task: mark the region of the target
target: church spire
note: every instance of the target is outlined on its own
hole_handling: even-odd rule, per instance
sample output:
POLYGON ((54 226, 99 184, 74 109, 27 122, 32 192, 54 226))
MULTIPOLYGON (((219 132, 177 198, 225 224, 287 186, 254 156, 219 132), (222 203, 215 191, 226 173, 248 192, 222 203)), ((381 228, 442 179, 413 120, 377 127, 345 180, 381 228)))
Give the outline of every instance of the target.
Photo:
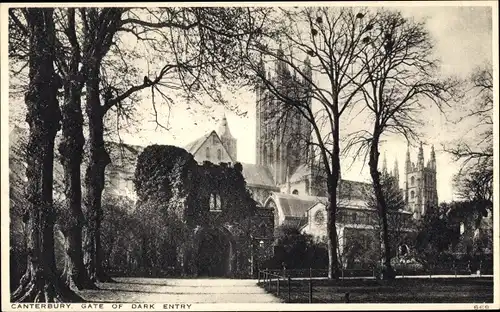
POLYGON ((237 143, 236 138, 233 137, 230 131, 225 113, 224 113, 220 124, 217 133, 218 134, 222 144, 224 146, 232 160, 232 161, 236 161, 237 159, 237 143))
POLYGON ((389 174, 388 173, 387 164, 387 160, 385 152, 384 153, 384 159, 383 157, 382 173, 385 175, 389 174))
POLYGON ((230 132, 227 120, 225 113, 224 113, 219 126, 218 130, 218 134, 221 138, 223 137, 227 137, 232 138, 232 136, 230 132))
POLYGON ((410 154, 409 143, 407 146, 406 160, 405 163, 405 173, 407 174, 411 172, 412 171, 412 167, 410 154))
POLYGON ((436 170, 436 160, 435 156, 434 145, 431 146, 430 161, 430 168, 434 170, 436 170))
POLYGON ((394 179, 395 179, 398 186, 399 188, 399 167, 397 158, 396 158, 394 163, 393 174, 394 179))
POLYGON ((422 170, 424 167, 424 161, 423 150, 422 141, 420 141, 420 144, 418 156, 418 161, 417 166, 419 170, 422 170))

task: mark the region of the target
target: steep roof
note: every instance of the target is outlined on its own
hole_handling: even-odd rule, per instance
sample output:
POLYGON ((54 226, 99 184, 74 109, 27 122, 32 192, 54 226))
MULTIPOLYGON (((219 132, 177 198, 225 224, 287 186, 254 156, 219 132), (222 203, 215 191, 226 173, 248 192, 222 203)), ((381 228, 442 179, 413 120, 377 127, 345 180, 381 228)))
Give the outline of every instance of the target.
POLYGON ((311 207, 319 202, 327 203, 327 197, 306 196, 302 195, 293 195, 273 192, 271 196, 267 201, 273 200, 275 203, 279 211, 280 211, 284 214, 285 218, 290 217, 304 217, 306 211, 311 207))
POLYGON ((237 159, 232 159, 231 155, 224 144, 222 142, 221 138, 217 132, 213 130, 212 130, 201 137, 189 143, 184 147, 188 152, 194 156, 204 143, 209 139, 212 134, 214 134, 220 142, 226 153, 232 161, 233 162, 237 161, 235 160, 237 159))
POLYGON ((241 163, 243 170, 243 175, 247 184, 251 186, 259 186, 277 188, 270 171, 268 167, 260 165, 245 163, 241 163))
POLYGON ((211 134, 216 131, 211 131, 209 132, 195 140, 187 144, 184 148, 190 153, 194 155, 203 144, 211 135, 211 134))
POLYGON ((367 196, 371 194, 372 190, 372 185, 369 183, 342 179, 339 184, 340 197, 345 198, 352 198, 366 200, 367 196))

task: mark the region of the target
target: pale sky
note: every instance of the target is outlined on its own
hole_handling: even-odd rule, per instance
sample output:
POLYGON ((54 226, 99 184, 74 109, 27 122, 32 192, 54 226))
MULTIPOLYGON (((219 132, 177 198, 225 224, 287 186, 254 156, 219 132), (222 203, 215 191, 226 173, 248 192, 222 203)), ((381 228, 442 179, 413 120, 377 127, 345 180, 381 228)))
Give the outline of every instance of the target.
MULTIPOLYGON (((143 100, 137 104, 136 122, 121 133, 122 139, 127 143, 146 146, 150 144, 166 144, 182 146, 212 130, 216 130, 221 117, 226 114, 231 132, 237 140, 238 160, 242 162, 255 163, 255 94, 245 90, 235 93, 226 93, 230 106, 238 106, 240 111, 247 111, 247 115, 242 117, 220 106, 212 105, 207 101, 208 108, 193 104, 178 102, 170 110, 157 99, 157 106, 160 122, 166 125, 168 116, 169 131, 159 128, 152 121, 152 103, 148 92, 143 92, 143 100)), ((492 62, 492 12, 490 7, 413 7, 398 7, 406 16, 418 19, 426 19, 428 28, 435 41, 436 56, 442 60, 442 72, 447 75, 452 74, 464 77, 470 74, 473 68, 486 62, 492 62)), ((436 151, 437 165, 438 196, 440 201, 449 201, 453 199, 451 183, 452 176, 459 170, 457 164, 453 163, 450 157, 441 151, 441 144, 469 133, 464 127, 452 127, 439 112, 436 108, 426 113, 427 122, 419 130, 426 134, 422 138, 424 145, 424 157, 426 163, 430 153, 430 145, 434 144, 436 151)), ((381 153, 386 155, 389 169, 392 171, 394 160, 398 158, 400 179, 403 179, 406 144, 404 138, 391 137, 381 146, 381 153)), ((368 166, 358 161, 349 169, 350 161, 346 158, 342 163, 342 178, 370 182, 368 166)), ((416 161, 417 147, 412 147, 412 161, 416 161)))
MULTIPOLYGON (((480 7, 448 7, 404 7, 398 8, 407 16, 426 20, 428 28, 435 41, 436 56, 442 60, 442 70, 445 75, 454 74, 465 77, 477 66, 492 59, 492 13, 490 8, 480 7)), ((228 99, 231 105, 237 105, 242 110, 248 110, 247 117, 241 117, 221 107, 216 106, 209 109, 197 109, 192 104, 190 110, 186 110, 188 104, 181 104, 171 109, 170 132, 159 128, 155 132, 155 125, 147 115, 151 113, 151 101, 145 100, 141 103, 141 121, 138 125, 139 132, 132 130, 122 138, 127 142, 144 145, 154 143, 184 146, 189 142, 216 128, 222 115, 226 114, 231 132, 238 141, 238 161, 255 163, 255 94, 242 90, 240 94, 228 94, 228 99)), ((452 176, 457 172, 458 167, 449 156, 441 151, 441 144, 452 139, 467 134, 466 129, 454 127, 435 109, 426 114, 428 120, 422 127, 424 147, 424 157, 426 163, 430 153, 430 145, 435 144, 437 163, 438 196, 440 201, 449 201, 453 199, 451 183, 452 176)), ((386 155, 388 166, 392 171, 394 161, 397 157, 399 164, 400 177, 403 177, 406 146, 405 138, 391 137, 381 146, 381 153, 386 155)), ((345 159, 342 166, 342 178, 368 182, 370 178, 367 166, 359 161, 348 170, 351 160, 345 159)), ((413 147, 411 151, 412 161, 416 161, 418 147, 413 147)), ((164 117, 169 112, 163 111, 164 117)), ((161 119, 166 123, 166 118, 161 119)))

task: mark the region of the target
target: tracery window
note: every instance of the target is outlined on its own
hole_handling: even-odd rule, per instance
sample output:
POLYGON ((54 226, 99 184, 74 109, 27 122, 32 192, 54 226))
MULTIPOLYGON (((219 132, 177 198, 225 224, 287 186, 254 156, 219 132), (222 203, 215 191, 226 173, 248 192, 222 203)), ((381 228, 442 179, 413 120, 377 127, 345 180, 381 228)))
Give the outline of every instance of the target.
POLYGON ((212 193, 210 196, 210 201, 209 203, 210 211, 221 211, 222 209, 221 200, 220 195, 212 193))
POLYGON ((324 216, 323 211, 319 210, 315 213, 314 218, 314 220, 317 225, 323 225, 324 221, 325 221, 325 217, 324 216))

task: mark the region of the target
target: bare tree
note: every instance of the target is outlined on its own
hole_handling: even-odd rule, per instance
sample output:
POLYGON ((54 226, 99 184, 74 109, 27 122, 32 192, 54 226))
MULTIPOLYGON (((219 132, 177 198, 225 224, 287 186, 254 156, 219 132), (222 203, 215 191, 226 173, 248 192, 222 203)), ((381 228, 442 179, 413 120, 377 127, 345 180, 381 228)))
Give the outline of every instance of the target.
MULTIPOLYGON (((67 9, 61 8, 54 10, 55 40, 54 61, 58 75, 62 78, 63 92, 58 95, 64 100, 61 106, 62 116, 62 138, 56 156, 61 163, 63 174, 62 180, 56 175, 56 186, 63 186, 55 189, 64 193, 64 202, 56 206, 59 207, 57 222, 65 236, 66 240, 65 266, 63 274, 67 285, 78 289, 95 287, 84 270, 83 257, 81 242, 82 238, 82 229, 85 220, 82 212, 81 203, 82 194, 81 187, 81 172, 80 168, 82 160, 84 140, 83 131, 83 115, 81 109, 81 97, 85 78, 81 66, 81 50, 78 32, 78 21, 75 15, 75 9, 67 9)), ((22 43, 27 40, 27 35, 24 30, 26 21, 19 8, 10 11, 12 34, 13 51, 12 56, 18 66, 23 70, 28 54, 22 43), (20 33, 24 35, 15 35, 20 33)), ((26 85, 23 77, 17 77, 18 84, 24 89, 26 85)), ((22 75, 22 71, 15 72, 16 76, 22 75)))
POLYGON ((59 147, 60 159, 64 172, 66 202, 63 211, 64 215, 59 222, 67 240, 65 266, 63 274, 67 284, 78 289, 95 287, 85 269, 83 261, 82 236, 82 230, 85 220, 82 209, 81 167, 83 156, 84 137, 83 130, 83 115, 81 107, 82 92, 84 85, 85 77, 81 63, 81 45, 79 41, 76 13, 75 8, 59 9, 61 33, 65 35, 59 41, 59 57, 56 63, 63 78, 64 92, 64 103, 61 107, 62 115, 62 139, 59 147))
MULTIPOLYGON (((337 205, 337 188, 340 176, 340 139, 341 117, 345 115, 356 102, 356 95, 362 87, 353 84, 354 80, 359 79, 364 72, 364 66, 356 61, 367 47, 363 40, 367 36, 375 15, 370 14, 359 8, 308 7, 280 9, 276 13, 277 36, 269 37, 264 41, 255 42, 250 49, 249 64, 260 81, 260 88, 267 91, 270 95, 272 105, 279 105, 281 110, 300 115, 312 128, 313 138, 308 142, 317 147, 322 170, 326 179, 328 197, 329 197, 327 224, 329 259, 329 278, 337 278, 339 274, 338 266, 336 221, 337 205), (267 75, 261 64, 269 60, 276 62, 276 78, 267 75), (300 86, 300 93, 282 85, 283 81, 290 81, 294 84, 300 86), (304 62, 306 55, 311 59, 304 62), (262 56, 263 62, 258 61, 262 56)), ((276 119, 271 119, 271 125, 276 119)))
POLYGON ((432 52, 431 38, 423 23, 418 23, 403 17, 400 12, 388 11, 381 11, 374 24, 368 25, 370 29, 363 40, 367 47, 359 56, 359 60, 363 65, 366 81, 359 82, 365 104, 369 111, 372 121, 370 131, 364 130, 353 133, 347 149, 357 146, 356 155, 368 155, 370 172, 379 212, 382 223, 382 251, 384 255, 384 278, 394 278, 394 272, 390 264, 391 256, 388 233, 387 210, 387 201, 382 189, 378 167, 379 161, 379 147, 382 137, 388 133, 403 135, 409 141, 418 137, 415 130, 418 123, 418 115, 426 107, 424 99, 429 99, 441 108, 451 88, 449 82, 437 80, 437 61, 431 58, 432 52))
POLYGON ((27 191, 28 205, 23 217, 27 224, 28 232, 28 263, 26 272, 21 279, 20 285, 11 297, 11 301, 18 302, 45 302, 76 301, 80 298, 62 283, 56 274, 54 247, 54 233, 55 216, 53 204, 53 193, 54 142, 56 134, 60 127, 61 113, 59 109, 57 95, 58 89, 62 87, 61 78, 56 73, 54 67, 56 36, 53 13, 53 9, 30 9, 21 10, 28 26, 21 29, 28 38, 28 51, 29 85, 25 97, 27 108, 26 120, 30 126, 30 133, 27 148, 27 168, 26 172, 28 183, 27 191))
POLYGON ((465 107, 458 107, 464 113, 456 121, 456 125, 466 125, 472 122, 472 127, 467 126, 464 130, 473 135, 466 135, 452 143, 453 147, 444 147, 445 151, 451 154, 454 160, 461 163, 461 170, 454 177, 454 187, 458 196, 464 203, 464 211, 468 211, 475 221, 476 230, 481 223, 482 218, 488 215, 488 212, 492 212, 493 202, 493 88, 492 65, 488 63, 477 68, 469 78, 466 87, 462 103, 465 107))
MULTIPOLYGON (((237 60, 235 40, 239 40, 246 36, 258 35, 256 19, 247 8, 114 8, 92 9, 82 8, 77 10, 61 9, 56 12, 55 62, 59 74, 63 79, 64 91, 63 120, 63 138, 60 147, 61 161, 65 170, 66 190, 66 201, 59 222, 68 239, 67 262, 65 273, 67 282, 80 288, 93 286, 85 275, 95 280, 107 280, 100 267, 101 260, 100 245, 101 196, 104 185, 104 171, 110 160, 104 145, 105 120, 110 118, 109 111, 115 111, 117 118, 117 129, 121 117, 129 118, 133 107, 130 103, 138 100, 137 93, 151 87, 155 120, 159 125, 154 97, 159 94, 161 100, 170 106, 174 103, 169 93, 174 90, 181 90, 183 95, 192 100, 201 91, 217 100, 221 99, 219 78, 226 81, 242 76, 237 60), (123 34, 133 35, 139 41, 147 43, 156 55, 156 76, 152 79, 149 67, 155 60, 148 60, 148 74, 144 79, 138 76, 132 60, 125 52, 123 34), (82 126, 83 120, 79 101, 82 95, 86 98, 86 109, 89 133, 89 162, 84 179, 86 192, 85 201, 87 220, 82 216, 81 205, 80 167, 83 144, 82 126), (85 225, 85 258, 88 274, 82 273, 82 265, 80 247, 82 225, 85 225), (139 79, 117 79, 121 74, 139 79)), ((28 55, 26 47, 27 37, 25 22, 20 10, 12 10, 10 14, 10 56, 21 62, 13 74, 19 76, 23 71, 28 55)))
MULTIPOLYGON (((444 150, 451 154, 455 161, 462 161, 462 169, 476 165, 472 162, 476 161, 476 164, 483 162, 487 163, 492 161, 493 155, 493 83, 492 66, 489 62, 476 68, 470 76, 465 84, 466 88, 461 103, 464 106, 458 106, 453 113, 459 113, 458 110, 463 112, 458 119, 454 121, 458 125, 462 124, 466 125, 469 122, 473 122, 474 133, 478 133, 478 135, 473 137, 466 135, 462 138, 452 143, 453 147, 448 147, 444 146, 444 150)), ((471 127, 467 126, 466 130, 470 134, 471 127)))
POLYGON ((258 24, 254 22, 255 17, 248 8, 194 8, 131 9, 133 8, 80 9, 84 33, 83 64, 86 75, 86 111, 89 122, 89 136, 88 140, 89 152, 89 164, 87 168, 85 181, 87 192, 85 200, 89 220, 85 244, 87 248, 86 261, 91 277, 100 280, 109 280, 101 268, 100 225, 102 217, 101 205, 105 168, 111 162, 104 145, 104 117, 112 108, 120 106, 129 96, 149 87, 165 101, 172 104, 167 92, 171 92, 171 82, 166 79, 175 75, 176 85, 192 99, 201 92, 220 101, 220 86, 218 80, 229 82, 241 76, 238 58, 239 43, 244 42, 250 36, 258 35, 258 24), (164 53, 165 60, 158 70, 155 79, 147 76, 140 82, 124 90, 110 85, 103 73, 103 61, 120 33, 131 33, 141 41, 151 41, 151 46, 154 51, 164 53))

